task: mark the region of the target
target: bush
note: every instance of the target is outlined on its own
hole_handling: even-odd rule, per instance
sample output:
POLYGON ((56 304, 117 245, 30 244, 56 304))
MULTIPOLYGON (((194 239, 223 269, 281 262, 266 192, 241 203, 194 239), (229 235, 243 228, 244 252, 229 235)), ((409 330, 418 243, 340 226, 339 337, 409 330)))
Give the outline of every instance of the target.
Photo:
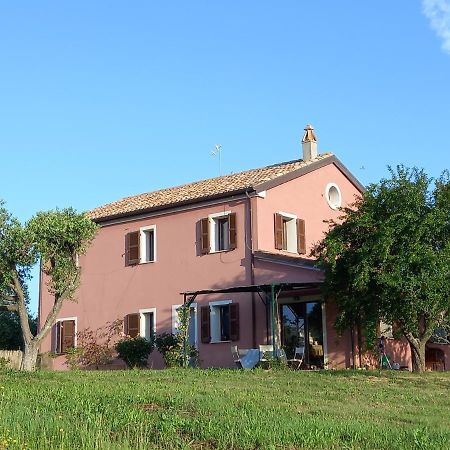
MULTIPOLYGON (((157 349, 162 355, 165 363, 167 367, 183 367, 183 337, 181 333, 176 334, 168 333, 160 333, 155 340, 155 345, 157 349)), ((193 346, 187 343, 187 353, 190 360, 190 365, 196 365, 198 354, 198 350, 193 346)))
POLYGON ((134 338, 128 337, 118 342, 115 346, 116 351, 118 352, 118 356, 131 368, 142 368, 147 366, 147 359, 153 349, 153 342, 139 336, 134 338))

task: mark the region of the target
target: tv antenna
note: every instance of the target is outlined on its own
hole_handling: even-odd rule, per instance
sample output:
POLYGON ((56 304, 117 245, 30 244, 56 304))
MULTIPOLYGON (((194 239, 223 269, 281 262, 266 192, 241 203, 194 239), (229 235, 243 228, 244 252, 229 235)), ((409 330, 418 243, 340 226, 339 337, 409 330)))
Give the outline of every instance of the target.
POLYGON ((221 159, 222 147, 220 144, 216 144, 214 150, 210 151, 213 156, 218 156, 219 160, 219 176, 223 175, 222 174, 222 161, 221 159))

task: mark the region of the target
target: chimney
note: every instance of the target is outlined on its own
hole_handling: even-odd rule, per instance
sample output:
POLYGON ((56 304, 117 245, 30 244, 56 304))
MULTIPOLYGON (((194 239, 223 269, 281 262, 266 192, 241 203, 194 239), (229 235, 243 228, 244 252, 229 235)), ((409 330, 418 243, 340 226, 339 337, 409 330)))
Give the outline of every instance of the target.
POLYGON ((314 132, 314 128, 309 124, 304 128, 305 132, 302 140, 303 158, 304 161, 309 161, 316 158, 318 154, 317 151, 317 140, 314 132))

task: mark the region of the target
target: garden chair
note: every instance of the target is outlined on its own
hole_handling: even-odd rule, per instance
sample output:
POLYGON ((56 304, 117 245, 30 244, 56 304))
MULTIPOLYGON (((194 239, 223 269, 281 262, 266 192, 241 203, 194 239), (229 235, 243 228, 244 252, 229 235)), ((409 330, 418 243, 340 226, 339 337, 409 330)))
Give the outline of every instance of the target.
POLYGON ((231 351, 234 362, 238 368, 242 368, 241 358, 239 354, 238 347, 236 346, 231 346, 231 351))
POLYGON ((293 358, 288 360, 288 364, 295 370, 301 369, 300 368, 304 358, 304 354, 305 348, 303 347, 296 347, 295 350, 293 358))
POLYGON ((269 361, 267 357, 271 358, 273 354, 273 345, 259 345, 260 359, 259 361, 261 365, 267 365, 269 361))

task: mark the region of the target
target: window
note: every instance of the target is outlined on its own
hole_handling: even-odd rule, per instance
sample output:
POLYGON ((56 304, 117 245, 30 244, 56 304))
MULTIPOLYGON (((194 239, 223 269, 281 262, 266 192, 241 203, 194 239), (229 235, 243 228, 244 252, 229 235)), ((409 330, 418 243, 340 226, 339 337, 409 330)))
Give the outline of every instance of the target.
POLYGON ((201 253, 205 254, 223 251, 228 251, 236 248, 236 214, 229 211, 227 212, 211 214, 206 218, 202 219, 200 222, 201 246, 201 253))
POLYGON ((76 347, 76 318, 68 318, 66 319, 58 319, 54 327, 54 349, 55 353, 64 353, 70 348, 76 347))
POLYGON ((275 249, 282 250, 293 253, 306 254, 305 222, 303 219, 299 219, 294 215, 287 213, 282 212, 278 213, 275 213, 274 217, 275 231, 275 249))
POLYGON ((342 198, 340 190, 338 186, 334 183, 330 183, 326 185, 325 193, 325 197, 329 206, 333 209, 335 210, 341 207, 342 202, 342 198))
POLYGON ((151 308, 147 309, 143 309, 139 310, 140 322, 140 336, 145 338, 149 340, 153 339, 156 331, 156 308, 151 308))
POLYGON ((150 262, 154 262, 156 259, 156 224, 151 226, 140 228, 140 242, 141 246, 140 253, 140 263, 150 262))
POLYGON ((128 266, 156 261, 156 225, 150 225, 152 226, 142 227, 139 231, 131 232, 126 235, 125 250, 125 264, 128 266))
POLYGON ((231 300, 212 302, 207 306, 203 306, 201 309, 201 339, 203 343, 213 343, 233 341, 239 340, 239 304, 230 302, 231 300))
POLYGON ((124 320, 124 332, 127 336, 131 337, 135 337, 140 336, 150 340, 154 337, 156 330, 156 308, 151 308, 147 309, 142 309, 137 313, 128 314, 124 320))

